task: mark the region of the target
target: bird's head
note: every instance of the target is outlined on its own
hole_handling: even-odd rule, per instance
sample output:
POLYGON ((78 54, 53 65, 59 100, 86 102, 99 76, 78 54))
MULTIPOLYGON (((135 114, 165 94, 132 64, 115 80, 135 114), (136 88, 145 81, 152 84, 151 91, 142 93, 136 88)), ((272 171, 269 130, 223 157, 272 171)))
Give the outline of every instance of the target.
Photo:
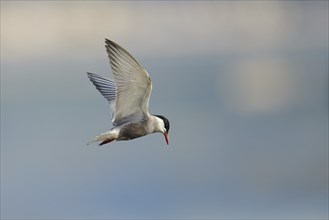
POLYGON ((168 139, 169 130, 170 126, 169 121, 168 119, 161 115, 153 115, 155 116, 159 119, 158 122, 159 122, 158 129, 159 132, 163 133, 166 141, 167 145, 169 145, 169 137, 168 139))

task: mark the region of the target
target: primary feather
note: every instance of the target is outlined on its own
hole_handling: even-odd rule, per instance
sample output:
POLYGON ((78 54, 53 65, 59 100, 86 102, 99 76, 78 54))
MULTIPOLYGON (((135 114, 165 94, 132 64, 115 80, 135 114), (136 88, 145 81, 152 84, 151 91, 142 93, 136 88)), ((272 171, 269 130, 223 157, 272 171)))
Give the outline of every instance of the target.
POLYGON ((148 73, 129 52, 111 40, 105 39, 106 49, 109 58, 114 80, 108 79, 93 73, 88 73, 89 78, 100 92, 109 102, 112 113, 112 122, 114 126, 123 124, 133 118, 142 120, 144 118, 149 116, 149 101, 152 89, 152 83, 148 73))
POLYGON ((130 53, 120 46, 112 41, 106 39, 106 51, 107 51, 111 66, 115 83, 117 88, 116 91, 116 101, 114 118, 113 125, 119 125, 130 119, 132 117, 141 119, 144 117, 149 115, 149 101, 152 88, 152 83, 148 73, 137 61, 130 53))

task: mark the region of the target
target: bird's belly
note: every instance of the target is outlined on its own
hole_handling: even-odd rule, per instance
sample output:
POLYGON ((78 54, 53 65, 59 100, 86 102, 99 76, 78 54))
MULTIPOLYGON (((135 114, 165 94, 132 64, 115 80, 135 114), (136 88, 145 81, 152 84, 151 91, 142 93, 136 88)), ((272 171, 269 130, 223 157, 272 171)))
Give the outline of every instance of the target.
POLYGON ((129 140, 143 136, 147 135, 148 134, 147 130, 144 125, 142 125, 139 123, 131 123, 124 126, 120 129, 119 138, 117 139, 122 140, 129 140))

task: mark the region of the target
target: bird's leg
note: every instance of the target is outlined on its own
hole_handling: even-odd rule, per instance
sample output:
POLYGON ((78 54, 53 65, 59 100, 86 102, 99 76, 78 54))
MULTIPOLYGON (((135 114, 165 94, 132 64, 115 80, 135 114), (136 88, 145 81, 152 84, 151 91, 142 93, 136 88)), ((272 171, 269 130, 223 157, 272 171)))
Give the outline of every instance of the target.
POLYGON ((101 146, 108 143, 112 142, 112 141, 116 139, 106 139, 100 143, 99 146, 101 146))

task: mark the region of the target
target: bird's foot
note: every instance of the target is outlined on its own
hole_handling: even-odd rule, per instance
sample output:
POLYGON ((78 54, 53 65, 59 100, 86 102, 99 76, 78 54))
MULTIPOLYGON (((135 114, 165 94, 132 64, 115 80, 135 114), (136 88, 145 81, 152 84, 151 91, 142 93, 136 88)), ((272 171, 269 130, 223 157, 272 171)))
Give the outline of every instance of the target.
POLYGON ((98 145, 101 146, 108 143, 112 142, 112 141, 116 139, 107 139, 103 141, 98 145))

